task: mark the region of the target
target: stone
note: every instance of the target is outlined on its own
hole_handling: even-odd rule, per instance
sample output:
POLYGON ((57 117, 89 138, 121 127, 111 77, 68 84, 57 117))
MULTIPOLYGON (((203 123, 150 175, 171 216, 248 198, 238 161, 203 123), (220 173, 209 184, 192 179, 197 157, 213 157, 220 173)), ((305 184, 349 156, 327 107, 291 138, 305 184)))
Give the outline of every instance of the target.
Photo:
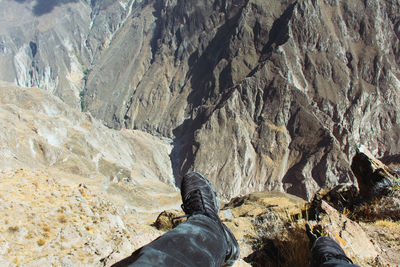
POLYGON ((233 217, 255 217, 265 212, 265 207, 277 213, 284 214, 284 216, 292 216, 301 213, 305 206, 306 202, 298 197, 280 192, 256 192, 245 196, 232 199, 228 204, 224 206, 223 210, 230 209, 233 217))
POLYGON ((400 220, 400 181, 398 173, 396 171, 397 165, 386 165, 374 157, 371 152, 364 147, 360 147, 353 159, 351 167, 357 179, 359 188, 359 196, 353 198, 348 202, 357 202, 359 204, 349 207, 355 215, 365 220, 372 220, 385 219, 400 220))
POLYGON ((158 230, 167 231, 168 231, 174 228, 185 221, 185 219, 183 218, 179 218, 185 215, 183 211, 174 210, 170 210, 168 211, 164 211, 159 215, 154 223, 154 225, 158 230))
POLYGON ((321 208, 327 215, 321 214, 320 221, 324 233, 328 233, 331 238, 340 245, 349 257, 357 264, 361 266, 370 266, 377 262, 382 262, 378 249, 374 245, 370 240, 370 239, 359 224, 350 220, 344 215, 340 213, 324 201, 321 201, 321 208))
POLYGON ((374 157, 365 147, 360 147, 357 152, 353 159, 351 167, 357 179, 359 190, 360 195, 364 198, 369 200, 386 195, 391 192, 392 192, 394 187, 398 186, 400 182, 394 170, 393 170, 374 157))
POLYGON ((380 254, 383 259, 387 262, 389 266, 395 266, 400 264, 400 245, 398 241, 400 237, 400 224, 386 219, 381 220, 377 220, 372 223, 360 223, 360 225, 363 229, 368 235, 375 244, 380 247, 380 254))

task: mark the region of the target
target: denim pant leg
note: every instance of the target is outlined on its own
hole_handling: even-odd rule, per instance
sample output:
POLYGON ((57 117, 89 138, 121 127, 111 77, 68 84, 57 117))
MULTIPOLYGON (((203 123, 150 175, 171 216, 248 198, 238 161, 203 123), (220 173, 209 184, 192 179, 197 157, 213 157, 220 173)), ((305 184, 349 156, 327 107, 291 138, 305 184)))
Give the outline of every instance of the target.
POLYGON ((358 265, 352 264, 350 259, 348 259, 343 250, 338 243, 337 243, 332 239, 330 237, 322 236, 315 241, 311 250, 311 258, 310 267, 361 267, 358 265))
POLYGON ((361 266, 353 264, 346 262, 348 261, 337 259, 331 259, 323 263, 320 267, 359 267, 361 266))
POLYGON ((167 266, 171 267, 180 266, 221 266, 224 262, 228 246, 223 230, 218 223, 206 216, 202 215, 192 215, 188 220, 147 245, 134 252, 131 256, 112 266, 122 266, 167 266))

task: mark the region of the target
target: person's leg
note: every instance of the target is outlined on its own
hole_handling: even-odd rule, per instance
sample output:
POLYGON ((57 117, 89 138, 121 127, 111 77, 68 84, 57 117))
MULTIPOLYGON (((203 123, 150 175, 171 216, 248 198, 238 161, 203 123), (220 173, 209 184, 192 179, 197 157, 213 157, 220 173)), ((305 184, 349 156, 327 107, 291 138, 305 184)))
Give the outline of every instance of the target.
MULTIPOLYGON (((178 226, 139 250, 138 252, 133 254, 130 260, 126 260, 125 264, 129 262, 132 264, 127 266, 216 266, 221 266, 225 259, 228 246, 223 233, 220 229, 220 225, 208 217, 203 215, 194 215, 189 218, 188 221, 178 226)), ((127 265, 115 265, 118 266, 125 266, 127 265)))
POLYGON ((353 264, 351 260, 345 254, 341 247, 332 239, 330 237, 322 236, 315 240, 311 250, 311 258, 310 267, 360 267, 357 265, 353 264))
POLYGON ((218 216, 219 204, 215 190, 209 181, 199 173, 192 172, 184 176, 182 181, 181 192, 183 203, 182 208, 189 217, 187 221, 145 246, 136 251, 129 257, 113 265, 114 267, 129 266, 220 266, 231 266, 239 256, 239 248, 236 240, 232 233, 221 221, 218 216))

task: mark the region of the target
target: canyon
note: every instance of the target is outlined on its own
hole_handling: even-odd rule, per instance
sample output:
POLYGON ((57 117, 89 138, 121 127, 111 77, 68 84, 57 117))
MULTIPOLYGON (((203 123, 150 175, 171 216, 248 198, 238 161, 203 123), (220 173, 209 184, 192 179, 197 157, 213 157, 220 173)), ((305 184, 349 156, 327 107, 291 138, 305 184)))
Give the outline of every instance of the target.
MULTIPOLYGON (((264 210, 277 198, 303 205, 322 193, 344 185, 358 186, 359 181, 352 169, 353 157, 361 151, 381 160, 395 171, 399 163, 400 113, 400 2, 396 0, 303 0, 299 1, 225 0, 184 1, 180 0, 67 0, 57 1, 35 0, 0 0, 0 177, 0 196, 11 213, 31 213, 40 217, 37 228, 24 225, 22 217, 0 231, 5 241, 0 246, 4 255, 12 244, 7 241, 12 237, 33 239, 31 265, 35 267, 34 255, 41 255, 56 264, 107 266, 161 234, 162 230, 153 228, 156 217, 164 210, 176 210, 180 204, 179 186, 183 174, 193 170, 203 173, 216 187, 220 198, 226 205, 221 216, 234 213, 223 220, 239 227, 235 233, 241 237, 241 247, 246 253, 239 264, 256 263, 259 255, 247 235, 254 239, 265 225, 259 223, 265 214, 250 214, 244 205, 235 206, 235 199, 252 199, 247 205, 264 210), (74 204, 78 198, 83 210, 65 208, 74 219, 66 221, 42 216, 32 198, 21 197, 19 187, 40 199, 44 208, 45 199, 74 204), (91 246, 85 253, 98 255, 89 259, 79 254, 85 245, 79 243, 76 248, 60 239, 61 232, 46 230, 52 223, 70 236, 92 236, 91 246), (125 229, 127 238, 112 234, 119 227, 125 229), (55 245, 55 251, 70 250, 72 257, 51 252, 55 245), (89 208, 96 214, 86 219, 81 218, 89 208), (242 233, 246 227, 255 227, 252 233, 242 233), (55 190, 57 196, 45 195, 48 190, 55 190), (106 203, 104 212, 98 209, 99 203, 106 203), (14 195, 21 205, 11 204, 14 195), (105 218, 102 223, 93 228, 100 217, 105 218), (81 226, 72 229, 73 220, 81 226), (134 229, 141 225, 142 234, 134 229)), ((17 252, 8 258, 0 258, 3 264, 22 262, 17 252)), ((330 203, 340 214, 322 205, 331 218, 341 217, 342 209, 330 203)), ((376 237, 377 225, 361 224, 368 235, 376 237)), ((56 208, 48 204, 48 210, 61 216, 56 208)), ((362 264, 373 265, 371 255, 368 261, 360 260, 362 264)), ((339 226, 344 221, 334 219, 339 226)))

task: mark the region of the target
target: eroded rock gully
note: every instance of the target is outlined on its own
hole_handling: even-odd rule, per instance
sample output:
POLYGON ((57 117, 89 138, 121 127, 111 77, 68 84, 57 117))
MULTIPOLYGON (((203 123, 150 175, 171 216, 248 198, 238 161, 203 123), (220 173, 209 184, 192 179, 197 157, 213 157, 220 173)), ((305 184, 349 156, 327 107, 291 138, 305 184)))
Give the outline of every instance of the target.
POLYGON ((199 171, 211 178, 224 198, 228 199, 236 195, 259 190, 282 190, 309 200, 320 187, 331 187, 340 182, 355 181, 349 166, 355 147, 363 143, 377 156, 397 154, 400 150, 398 101, 399 77, 399 22, 400 6, 398 1, 239 1, 144 1, 137 5, 135 11, 100 58, 94 62, 94 68, 88 77, 84 103, 85 108, 110 127, 138 129, 175 139, 172 156, 176 175, 191 169, 199 171))

